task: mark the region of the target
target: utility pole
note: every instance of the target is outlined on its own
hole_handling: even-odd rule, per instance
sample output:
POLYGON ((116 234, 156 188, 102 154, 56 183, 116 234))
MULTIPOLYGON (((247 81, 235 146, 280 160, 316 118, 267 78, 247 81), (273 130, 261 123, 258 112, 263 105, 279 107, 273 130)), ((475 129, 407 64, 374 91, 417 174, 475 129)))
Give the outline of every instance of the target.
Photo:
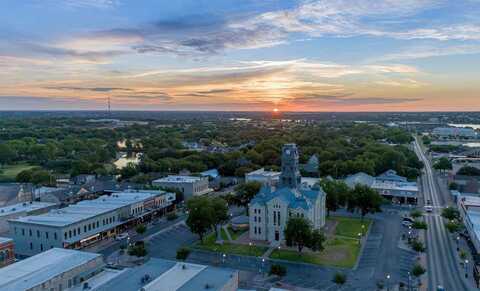
POLYGON ((108 96, 107 104, 108 108, 108 115, 110 118, 111 114, 111 109, 110 96, 108 96))

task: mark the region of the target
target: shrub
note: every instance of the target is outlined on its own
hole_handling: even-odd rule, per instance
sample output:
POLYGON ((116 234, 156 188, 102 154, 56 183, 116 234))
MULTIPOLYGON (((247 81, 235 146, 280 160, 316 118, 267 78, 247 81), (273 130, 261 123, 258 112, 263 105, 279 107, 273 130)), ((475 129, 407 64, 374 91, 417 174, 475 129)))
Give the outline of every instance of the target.
POLYGON ((412 275, 416 277, 420 277, 422 275, 426 272, 425 268, 421 265, 420 264, 416 264, 412 269, 412 275))
POLYGON ((128 252, 129 255, 132 256, 143 257, 147 255, 147 250, 143 244, 137 244, 139 245, 134 245, 129 247, 128 252))
POLYGON ((178 218, 178 215, 174 212, 170 212, 172 213, 168 213, 166 217, 168 221, 170 221, 174 220, 178 218))
POLYGON ((459 231, 462 227, 460 223, 456 221, 450 221, 446 223, 445 222, 445 226, 450 233, 453 233, 459 231))
POLYGON ((178 260, 186 260, 190 253, 190 250, 187 248, 182 247, 182 248, 177 249, 176 258, 178 260))
POLYGON ((285 267, 281 265, 275 264, 271 265, 271 266, 269 274, 272 275, 276 275, 281 277, 285 276, 287 271, 285 267))
POLYGON ((410 216, 415 219, 416 219, 422 216, 424 214, 419 210, 413 210, 410 212, 410 216))
POLYGON ((427 225, 426 222, 421 221, 417 220, 415 220, 412 226, 413 228, 418 229, 425 229, 425 230, 427 229, 427 225))
POLYGON ((411 244, 413 250, 417 252, 424 252, 425 250, 424 244, 421 242, 417 240, 413 240, 411 244))
POLYGON ((146 231, 147 230, 145 225, 141 224, 136 227, 136 232, 139 234, 144 234, 146 231))
POLYGON ((338 285, 342 285, 346 283, 346 279, 347 279, 345 274, 340 272, 336 272, 332 280, 332 282, 338 285))
POLYGON ((458 210, 455 208, 450 206, 445 208, 442 211, 442 216, 447 219, 449 220, 453 220, 459 218, 460 215, 458 210))

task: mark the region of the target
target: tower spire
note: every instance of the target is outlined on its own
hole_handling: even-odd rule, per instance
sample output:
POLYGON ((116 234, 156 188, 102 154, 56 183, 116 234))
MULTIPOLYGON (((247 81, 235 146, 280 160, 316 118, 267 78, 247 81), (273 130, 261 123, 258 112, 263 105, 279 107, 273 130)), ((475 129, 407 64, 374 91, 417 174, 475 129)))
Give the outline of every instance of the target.
POLYGON ((280 186, 283 187, 293 188, 295 189, 299 187, 301 183, 301 177, 299 169, 299 157, 298 150, 296 144, 285 144, 282 149, 282 172, 280 176, 280 186))

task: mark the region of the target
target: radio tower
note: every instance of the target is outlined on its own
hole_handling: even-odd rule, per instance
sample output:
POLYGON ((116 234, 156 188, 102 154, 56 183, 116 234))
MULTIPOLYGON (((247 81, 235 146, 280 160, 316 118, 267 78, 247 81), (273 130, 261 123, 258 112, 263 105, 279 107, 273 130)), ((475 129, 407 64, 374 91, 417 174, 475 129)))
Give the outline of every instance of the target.
POLYGON ((108 112, 107 110, 108 114, 109 118, 111 115, 111 107, 110 100, 110 96, 108 96, 108 101, 107 99, 108 103, 107 101, 108 105, 107 103, 108 109, 107 108, 108 112))

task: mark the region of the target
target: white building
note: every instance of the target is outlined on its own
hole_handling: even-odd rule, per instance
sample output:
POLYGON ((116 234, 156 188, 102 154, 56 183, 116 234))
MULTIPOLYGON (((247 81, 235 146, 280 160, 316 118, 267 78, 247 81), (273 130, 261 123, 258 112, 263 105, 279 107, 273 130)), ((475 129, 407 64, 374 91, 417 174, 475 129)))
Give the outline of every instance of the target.
POLYGON ((30 215, 36 215, 48 212, 50 210, 57 207, 57 205, 53 203, 41 202, 24 202, 2 207, 0 209, 0 234, 5 234, 9 232, 8 220, 30 215))
POLYGON ((206 194, 213 190, 209 187, 209 182, 208 177, 185 176, 181 175, 169 175, 169 176, 152 181, 152 185, 168 189, 172 188, 181 191, 184 195, 186 199, 193 196, 198 196, 206 194))
POLYGON ((260 191, 251 201, 249 207, 249 234, 251 239, 268 241, 273 245, 278 245, 284 241, 284 230, 290 217, 303 217, 310 221, 314 229, 319 229, 325 225, 325 216, 326 212, 325 203, 326 195, 318 185, 311 187, 301 183, 298 160, 298 151, 295 144, 285 144, 282 150, 282 170, 277 188, 267 184, 262 187, 260 191))
POLYGON ((99 254, 55 248, 7 266, 0 269, 0 290, 5 291, 19 291, 23 290, 34 291, 61 291, 79 285, 102 270, 104 266, 102 255, 99 254))
POLYGON ((416 182, 408 182, 406 178, 398 175, 394 170, 389 170, 384 173, 376 177, 374 177, 362 172, 349 176, 345 179, 345 183, 351 188, 354 188, 357 184, 367 186, 373 189, 377 190, 377 192, 385 198, 397 203, 417 204, 419 196, 419 190, 416 182))
POLYGON ((245 182, 259 182, 264 185, 271 186, 276 186, 278 183, 280 178, 281 172, 269 171, 268 171, 263 168, 256 170, 245 174, 245 182))
POLYGON ((61 209, 57 209, 41 215, 21 217, 9 221, 10 235, 14 240, 16 253, 23 256, 30 256, 55 247, 60 248, 66 248, 79 249, 100 240, 114 236, 125 229, 128 224, 149 218, 162 212, 174 202, 175 194, 162 191, 130 191, 115 193, 109 196, 105 195, 93 200, 85 200, 61 209))
POLYGON ((432 133, 433 135, 443 139, 456 138, 473 139, 477 138, 477 134, 475 130, 471 128, 449 127, 439 127, 434 129, 432 133))
POLYGON ((480 253, 480 197, 476 196, 461 195, 457 199, 457 204, 459 211, 471 240, 477 252, 477 254, 480 253))
POLYGON ((215 291, 234 291, 238 290, 238 271, 229 269, 167 260, 155 258, 151 258, 146 263, 136 267, 119 270, 111 269, 106 268, 104 271, 84 282, 84 286, 77 286, 69 291, 143 291, 198 291, 202 290, 215 291))

